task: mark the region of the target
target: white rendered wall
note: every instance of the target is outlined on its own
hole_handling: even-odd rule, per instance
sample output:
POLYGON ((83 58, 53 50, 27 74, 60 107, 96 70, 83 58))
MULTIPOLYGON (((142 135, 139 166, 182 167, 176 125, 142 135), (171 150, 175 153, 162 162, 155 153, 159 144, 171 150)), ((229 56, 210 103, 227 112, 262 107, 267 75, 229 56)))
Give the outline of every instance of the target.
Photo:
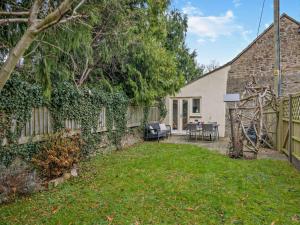
POLYGON ((199 79, 187 85, 181 89, 179 93, 175 96, 169 97, 166 99, 166 103, 168 111, 168 114, 165 121, 168 124, 172 125, 172 100, 178 98, 180 105, 180 110, 179 114, 181 114, 181 110, 182 108, 181 103, 182 99, 188 99, 189 103, 189 120, 190 122, 194 121, 196 116, 202 116, 201 121, 206 122, 218 122, 220 125, 219 130, 221 138, 225 136, 225 123, 226 107, 223 99, 226 92, 227 81, 228 73, 230 66, 226 66, 199 79), (192 98, 201 98, 200 114, 192 114, 192 98))

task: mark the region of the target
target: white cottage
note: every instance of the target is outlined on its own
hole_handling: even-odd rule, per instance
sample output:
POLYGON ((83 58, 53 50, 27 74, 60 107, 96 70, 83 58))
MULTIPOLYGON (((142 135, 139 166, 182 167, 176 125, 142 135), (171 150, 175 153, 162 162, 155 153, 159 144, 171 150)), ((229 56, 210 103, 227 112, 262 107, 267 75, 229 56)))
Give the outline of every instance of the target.
POLYGON ((189 83, 181 89, 177 95, 167 97, 166 102, 168 113, 164 123, 171 125, 173 134, 181 134, 185 133, 186 125, 190 122, 216 122, 220 125, 219 128, 220 137, 225 137, 225 104, 223 100, 226 91, 228 72, 230 69, 230 64, 227 64, 189 83))

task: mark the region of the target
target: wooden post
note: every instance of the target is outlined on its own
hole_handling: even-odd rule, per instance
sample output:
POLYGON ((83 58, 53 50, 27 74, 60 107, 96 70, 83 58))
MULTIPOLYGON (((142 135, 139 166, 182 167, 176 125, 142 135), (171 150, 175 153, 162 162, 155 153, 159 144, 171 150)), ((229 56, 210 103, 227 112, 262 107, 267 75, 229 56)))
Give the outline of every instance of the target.
POLYGON ((236 144, 234 134, 233 119, 232 111, 235 109, 229 108, 230 125, 231 127, 231 139, 233 147, 233 152, 237 151, 236 150, 236 144))
POLYGON ((288 151, 289 161, 292 162, 292 142, 293 130, 292 128, 293 124, 292 107, 292 96, 293 95, 289 94, 289 146, 288 151))
POLYGON ((279 112, 277 116, 278 116, 277 127, 277 149, 278 151, 282 151, 282 138, 283 122, 283 99, 279 99, 279 112))

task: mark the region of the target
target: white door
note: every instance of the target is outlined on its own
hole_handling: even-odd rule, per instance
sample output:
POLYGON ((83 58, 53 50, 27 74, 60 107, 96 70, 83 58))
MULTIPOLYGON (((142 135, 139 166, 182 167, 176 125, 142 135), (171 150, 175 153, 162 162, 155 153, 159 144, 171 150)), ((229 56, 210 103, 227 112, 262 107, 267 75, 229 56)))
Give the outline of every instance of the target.
POLYGON ((172 99, 172 111, 171 115, 172 127, 172 132, 176 134, 181 134, 185 133, 186 127, 189 121, 189 99, 172 99))

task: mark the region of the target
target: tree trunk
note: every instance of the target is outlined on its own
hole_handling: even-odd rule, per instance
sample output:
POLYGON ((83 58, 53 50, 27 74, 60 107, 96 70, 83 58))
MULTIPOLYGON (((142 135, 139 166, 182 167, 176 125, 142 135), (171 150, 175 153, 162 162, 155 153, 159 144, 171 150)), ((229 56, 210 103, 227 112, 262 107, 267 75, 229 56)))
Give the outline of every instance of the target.
POLYGON ((0 91, 2 90, 7 81, 10 77, 11 74, 14 70, 19 61, 19 60, 30 46, 34 40, 37 34, 32 28, 28 28, 27 30, 22 37, 15 47, 11 50, 7 59, 1 69, 0 74, 0 91))

